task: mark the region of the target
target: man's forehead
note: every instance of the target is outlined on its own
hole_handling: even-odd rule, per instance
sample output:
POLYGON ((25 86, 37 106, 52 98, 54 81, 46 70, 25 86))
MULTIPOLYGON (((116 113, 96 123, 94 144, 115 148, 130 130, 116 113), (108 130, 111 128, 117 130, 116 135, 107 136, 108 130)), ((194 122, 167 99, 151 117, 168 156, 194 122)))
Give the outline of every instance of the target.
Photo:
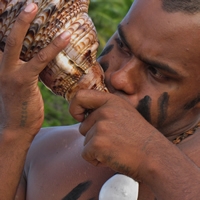
POLYGON ((158 5, 160 5, 161 8, 167 12, 170 13, 181 12, 190 15, 198 13, 200 13, 200 1, 198 0, 135 0, 133 4, 137 4, 139 2, 141 6, 142 4, 150 9, 153 7, 148 7, 149 5, 153 6, 158 5))
POLYGON ((199 39, 200 29, 200 13, 195 14, 191 15, 180 12, 176 12, 170 13, 164 10, 163 9, 161 0, 136 0, 133 4, 130 10, 124 19, 122 20, 121 25, 127 37, 131 38, 133 36, 137 38, 138 37, 142 36, 147 39, 149 38, 151 39, 160 40, 158 39, 171 40, 175 39, 177 40, 182 38, 183 40, 189 33, 189 43, 191 43, 191 33, 194 40, 196 34, 199 39))
POLYGON ((162 15, 162 17, 167 16, 173 13, 178 13, 183 15, 181 16, 189 17, 187 18, 200 16, 200 1, 198 0, 194 0, 190 1, 186 0, 134 0, 134 1, 130 10, 129 14, 133 13, 136 14, 136 12, 138 16, 144 16, 148 14, 155 15, 162 15))

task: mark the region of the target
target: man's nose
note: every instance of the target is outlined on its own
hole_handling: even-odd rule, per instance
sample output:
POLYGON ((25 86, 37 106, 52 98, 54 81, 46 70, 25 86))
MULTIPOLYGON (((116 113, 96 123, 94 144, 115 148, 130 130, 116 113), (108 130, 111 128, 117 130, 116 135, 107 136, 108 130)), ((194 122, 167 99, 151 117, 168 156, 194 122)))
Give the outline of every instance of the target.
POLYGON ((142 82, 142 69, 139 62, 138 62, 134 59, 132 60, 131 60, 115 71, 113 71, 110 75, 110 83, 114 90, 119 90, 124 92, 127 94, 131 95, 136 94, 140 90, 142 82))

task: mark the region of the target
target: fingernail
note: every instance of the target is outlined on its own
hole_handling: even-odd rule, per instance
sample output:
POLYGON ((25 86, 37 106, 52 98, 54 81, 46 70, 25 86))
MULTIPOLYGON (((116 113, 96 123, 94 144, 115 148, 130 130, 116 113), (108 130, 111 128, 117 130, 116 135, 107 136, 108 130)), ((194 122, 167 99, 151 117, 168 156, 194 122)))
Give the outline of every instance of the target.
POLYGON ((35 4, 33 3, 29 3, 31 4, 27 5, 24 11, 28 13, 33 11, 35 8, 35 4))
POLYGON ((71 34, 69 31, 66 31, 64 32, 60 35, 61 39, 65 40, 69 38, 71 34))

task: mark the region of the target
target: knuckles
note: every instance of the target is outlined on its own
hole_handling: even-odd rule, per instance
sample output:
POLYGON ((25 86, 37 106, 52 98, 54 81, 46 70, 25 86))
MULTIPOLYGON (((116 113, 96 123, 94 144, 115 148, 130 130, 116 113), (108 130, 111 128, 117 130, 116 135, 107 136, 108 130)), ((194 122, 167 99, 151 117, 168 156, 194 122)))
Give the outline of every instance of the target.
POLYGON ((59 38, 54 39, 51 43, 52 45, 52 47, 54 50, 59 50, 61 45, 59 38))
POLYGON ((91 140, 85 147, 82 152, 82 158, 94 165, 96 165, 99 163, 106 165, 110 163, 113 157, 113 152, 112 152, 109 150, 111 145, 109 141, 103 140, 103 138, 92 138, 92 142, 91 140))
MULTIPOLYGON (((107 120, 111 118, 112 118, 115 111, 115 107, 113 110, 112 107, 106 106, 105 104, 105 106, 100 108, 99 110, 98 108, 98 118, 105 119, 103 120, 107 120)), ((105 126, 104 124, 103 127, 105 126)))
POLYGON ((85 90, 81 90, 77 91, 77 92, 74 97, 73 100, 75 100, 77 102, 82 101, 80 100, 86 97, 84 96, 88 96, 87 95, 85 90))
POLYGON ((19 13, 21 14, 17 17, 16 21, 16 25, 20 25, 20 27, 25 27, 30 25, 29 18, 30 17, 25 16, 24 13, 19 13))
POLYGON ((44 63, 48 62, 48 58, 47 54, 45 50, 43 50, 39 51, 36 55, 36 58, 39 62, 44 63))
POLYGON ((11 88, 15 87, 18 88, 16 87, 21 87, 26 84, 24 83, 26 82, 24 76, 17 74, 19 73, 13 74, 14 72, 13 73, 9 73, 9 75, 5 75, 4 73, 0 73, 0 86, 2 87, 9 86, 9 85, 13 87, 11 88))
MULTIPOLYGON (((6 44, 7 47, 14 47, 16 44, 16 38, 14 38, 14 37, 10 35, 10 36, 7 37, 6 44)), ((7 51, 6 48, 4 53, 5 55, 7 51)))

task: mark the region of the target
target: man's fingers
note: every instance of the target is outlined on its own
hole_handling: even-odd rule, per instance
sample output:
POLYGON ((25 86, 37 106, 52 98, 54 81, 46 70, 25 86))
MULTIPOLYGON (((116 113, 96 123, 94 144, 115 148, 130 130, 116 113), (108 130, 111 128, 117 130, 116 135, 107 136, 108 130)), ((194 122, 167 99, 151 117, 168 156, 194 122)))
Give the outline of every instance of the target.
POLYGON ((91 128, 95 124, 96 120, 95 118, 96 118, 94 111, 93 113, 90 113, 80 125, 79 128, 79 132, 83 135, 85 136, 91 128))
POLYGON ((28 63, 27 70, 31 71, 35 74, 32 75, 37 75, 46 67, 49 62, 57 56, 57 54, 67 46, 70 40, 70 33, 67 31, 65 31, 53 40, 48 46, 43 49, 39 51, 39 53, 34 56, 28 63))
POLYGON ((105 167, 107 163, 107 162, 111 160, 111 156, 108 156, 107 160, 101 150, 100 146, 97 144, 95 144, 95 141, 91 141, 94 139, 92 138, 91 140, 87 142, 87 145, 86 143, 82 152, 82 156, 84 160, 85 159, 88 162, 95 166, 103 166, 105 167))
POLYGON ((18 60, 20 55, 21 50, 23 41, 26 34, 30 25, 30 24, 33 20, 34 19, 37 12, 37 5, 33 3, 30 3, 25 9, 25 10, 20 13, 16 20, 16 21, 13 26, 11 31, 6 40, 6 44, 5 46, 3 60, 4 66, 6 66, 6 68, 14 66, 18 60))
POLYGON ((101 92, 93 90, 87 91, 89 90, 80 90, 75 96, 70 103, 69 110, 71 114, 76 120, 81 122, 82 121, 85 119, 85 115, 87 110, 94 110, 106 103, 111 97, 112 94, 101 92))
POLYGON ((83 136, 85 136, 84 145, 84 146, 88 144, 87 143, 91 140, 94 135, 95 131, 95 126, 90 127, 90 130, 85 133, 88 133, 83 136))

